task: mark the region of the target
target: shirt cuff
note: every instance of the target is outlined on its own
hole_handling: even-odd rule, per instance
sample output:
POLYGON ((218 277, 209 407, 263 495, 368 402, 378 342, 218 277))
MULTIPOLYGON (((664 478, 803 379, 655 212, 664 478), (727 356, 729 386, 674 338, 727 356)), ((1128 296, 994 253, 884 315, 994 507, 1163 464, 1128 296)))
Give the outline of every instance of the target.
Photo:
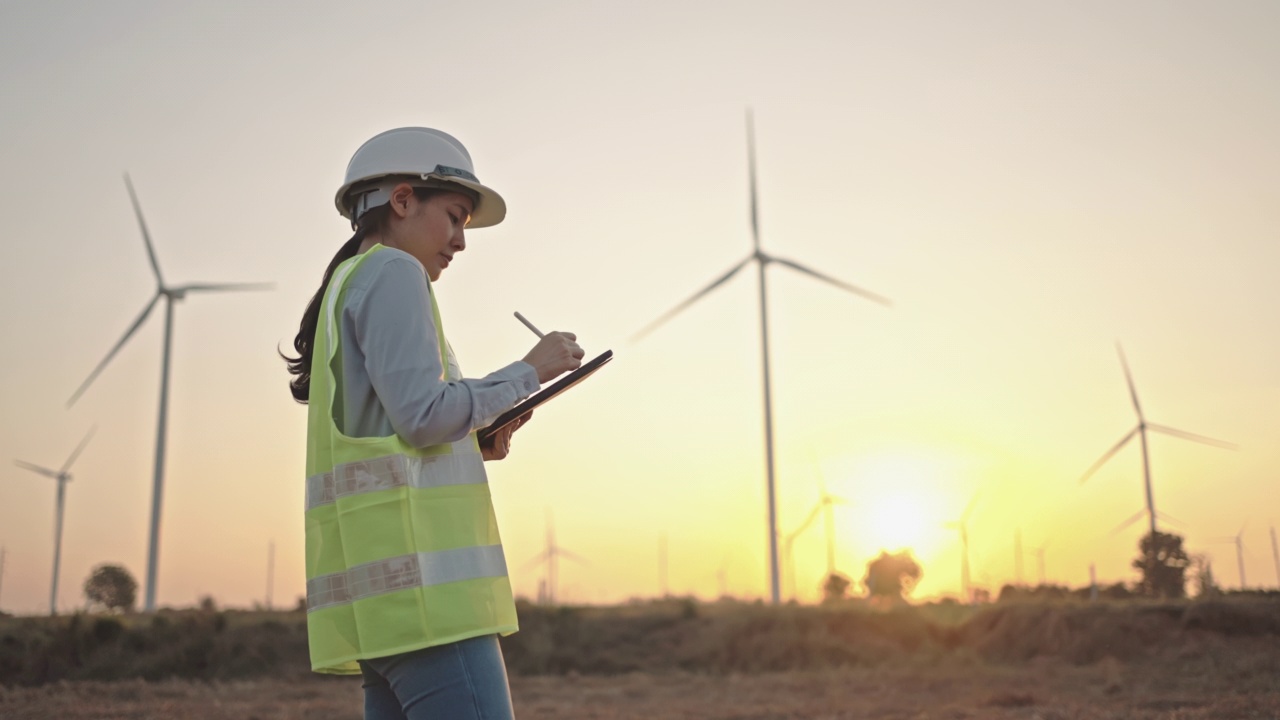
POLYGON ((533 366, 523 361, 515 361, 498 372, 508 375, 515 383, 519 393, 519 400, 522 401, 539 390, 541 386, 538 380, 536 371, 533 366))

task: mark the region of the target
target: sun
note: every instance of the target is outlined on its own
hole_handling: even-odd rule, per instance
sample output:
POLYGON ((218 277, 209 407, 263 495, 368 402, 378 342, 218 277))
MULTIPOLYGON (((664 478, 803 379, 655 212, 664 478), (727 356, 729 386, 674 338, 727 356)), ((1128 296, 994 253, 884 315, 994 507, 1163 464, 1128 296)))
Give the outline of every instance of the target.
POLYGON ((868 517, 872 534, 877 538, 881 549, 895 551, 913 547, 922 543, 925 534, 924 499, 907 490, 902 491, 889 491, 874 500, 868 508, 868 517))
POLYGON ((935 552, 947 541, 945 510, 956 491, 956 471, 944 458, 919 449, 910 451, 890 452, 859 459, 848 467, 849 494, 855 523, 851 533, 862 552, 873 555, 885 550, 892 552, 911 550, 918 558, 935 552))

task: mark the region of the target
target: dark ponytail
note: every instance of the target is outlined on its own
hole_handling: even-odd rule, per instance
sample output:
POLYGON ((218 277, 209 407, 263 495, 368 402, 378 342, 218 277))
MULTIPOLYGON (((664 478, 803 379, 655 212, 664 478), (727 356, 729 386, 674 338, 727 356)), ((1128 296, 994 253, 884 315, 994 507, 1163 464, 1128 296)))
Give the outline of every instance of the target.
POLYGON ((319 323, 322 303, 325 292, 337 267, 347 260, 357 255, 361 244, 368 234, 382 225, 390 209, 385 205, 367 212, 363 215, 353 236, 341 246, 327 267, 318 291, 314 294, 306 308, 293 344, 298 357, 291 357, 281 352, 291 375, 295 376, 289 381, 290 389, 295 401, 305 404, 309 399, 312 358, 316 333, 319 323))
MULTIPOLYGON (((361 216, 355 233, 337 252, 325 271, 320 287, 310 301, 305 311, 293 346, 299 357, 293 357, 280 353, 287 365, 289 373, 294 376, 289 383, 294 400, 305 405, 309 399, 312 359, 316 332, 318 327, 324 294, 337 267, 347 260, 357 255, 361 244, 367 236, 384 230, 390 215, 390 205, 382 205, 366 212, 361 216)), ((423 202, 438 191, 425 188, 414 188, 414 195, 423 202)))

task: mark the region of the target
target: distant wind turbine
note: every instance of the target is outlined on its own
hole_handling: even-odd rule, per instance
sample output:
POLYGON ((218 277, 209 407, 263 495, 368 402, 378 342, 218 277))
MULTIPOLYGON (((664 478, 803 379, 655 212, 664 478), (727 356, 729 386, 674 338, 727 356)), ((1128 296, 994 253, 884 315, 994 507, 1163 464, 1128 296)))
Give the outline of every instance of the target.
POLYGON ((1047 541, 1033 551, 1037 558, 1037 564, 1038 580, 1039 586, 1043 587, 1046 583, 1045 554, 1049 542, 1047 541))
POLYGON ((967 603, 972 601, 969 550, 969 539, 967 529, 968 520, 978 498, 975 494, 958 521, 947 523, 947 527, 958 531, 962 546, 961 569, 961 578, 962 590, 967 603))
POLYGON ((1247 583, 1245 571, 1244 556, 1243 533, 1245 528, 1242 524, 1240 531, 1233 537, 1218 538, 1210 541, 1216 543, 1230 543, 1235 545, 1237 557, 1240 585, 1241 591, 1247 587, 1247 583))
POLYGON ((1271 525, 1270 532, 1270 536, 1277 579, 1277 585, 1280 586, 1280 545, 1278 545, 1275 527, 1271 525))
POLYGON ((835 555, 835 530, 833 512, 833 506, 837 504, 848 505, 848 501, 843 498, 829 494, 823 481, 820 486, 820 497, 802 524, 784 539, 784 550, 790 570, 791 586, 791 596, 795 598, 796 569, 792 551, 794 541, 815 522, 820 512, 824 514, 824 526, 826 541, 827 577, 834 573, 835 569, 834 559, 835 555))
POLYGON ((668 539, 666 533, 662 533, 660 537, 659 548, 659 581, 662 598, 669 597, 668 578, 668 539))
POLYGON ((1117 348, 1125 375, 1134 409, 1137 415, 1138 424, 1086 471, 1079 482, 1083 484, 1112 457, 1137 435, 1141 441, 1146 507, 1120 525, 1114 532, 1118 532, 1138 521, 1145 515, 1149 518, 1150 533, 1155 534, 1157 516, 1169 520, 1168 516, 1158 513, 1154 504, 1148 448, 1147 431, 1151 430, 1176 437, 1226 449, 1236 449, 1236 445, 1166 426, 1148 422, 1143 414, 1127 362, 1121 346, 1117 342, 1117 348))
POLYGON ((780 593, 773 428, 769 359, 770 355, 767 313, 766 266, 776 263, 854 294, 887 306, 892 303, 886 298, 816 271, 793 261, 767 254, 760 248, 753 122, 751 111, 746 114, 749 172, 750 214, 753 252, 708 285, 654 321, 634 336, 633 341, 642 338, 730 279, 753 261, 757 263, 759 289, 765 436, 768 513, 768 537, 771 598, 773 604, 780 603, 780 593))
POLYGON ((1022 535, 1020 527, 1015 530, 1015 571, 1016 585, 1021 587, 1024 583, 1023 574, 1023 556, 1022 535))
POLYGON ((545 602, 549 605, 555 605, 557 601, 558 571, 558 558, 562 556, 582 564, 590 564, 585 559, 557 545, 555 539, 553 518, 548 509, 546 519, 546 549, 530 560, 522 567, 526 568, 545 563, 547 575, 545 582, 545 602))
POLYGON ((275 550, 274 539, 269 544, 268 554, 266 594, 265 607, 267 611, 271 611, 273 607, 274 563, 275 550))
POLYGON ((50 599, 50 615, 56 615, 56 610, 65 501, 66 485, 73 478, 69 472, 72 465, 87 445, 95 432, 96 428, 91 428, 79 445, 68 458, 60 470, 53 470, 37 465, 19 460, 14 461, 17 466, 57 481, 54 541, 54 550, 50 599))
POLYGON ((273 288, 273 284, 253 283, 225 283, 217 284, 199 283, 176 286, 166 285, 161 274, 156 254, 131 182, 127 173, 124 178, 157 283, 155 294, 122 337, 70 398, 68 407, 72 406, 87 389, 115 355, 142 325, 161 298, 165 300, 165 327, 153 486, 144 608, 146 612, 155 611, 160 517, 163 490, 169 383, 174 304, 191 292, 262 290, 273 288))

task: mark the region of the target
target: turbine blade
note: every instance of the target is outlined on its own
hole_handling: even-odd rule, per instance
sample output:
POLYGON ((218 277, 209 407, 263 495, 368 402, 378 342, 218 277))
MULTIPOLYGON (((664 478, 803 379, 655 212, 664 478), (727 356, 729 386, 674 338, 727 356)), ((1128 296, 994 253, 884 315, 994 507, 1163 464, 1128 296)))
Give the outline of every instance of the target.
POLYGON ((892 306, 892 301, 885 297, 833 278, 790 260, 770 256, 770 260, 786 266, 851 293, 887 306, 892 306))
POLYGON ((1119 525, 1110 532, 1110 535, 1116 535, 1143 518, 1146 514, 1146 510, 1143 509, 1119 525))
POLYGON ((1079 483, 1083 484, 1112 457, 1122 449, 1124 445, 1132 439, 1140 429, 1136 426, 1114 446, 1089 468, 1084 475, 1080 478, 1079 483))
POLYGON ((695 302, 729 280, 751 261, 755 256, 750 256, 734 266, 727 272, 704 288, 651 323, 631 338, 633 342, 642 338, 695 302))
POLYGON ((66 461, 60 472, 65 474, 70 468, 74 462, 85 448, 97 430, 95 424, 90 430, 80 444, 66 461))
POLYGON ((749 178, 750 206, 750 219, 753 242, 753 249, 758 252, 760 247, 760 240, 759 233, 755 151, 753 114, 751 109, 747 107, 746 114, 747 137, 748 143, 749 178))
POLYGON ((264 290, 271 290, 275 288, 275 283, 222 283, 220 284, 190 284, 175 289, 179 291, 241 291, 264 290))
POLYGON ((978 499, 978 495, 976 493, 968 504, 959 522, 962 525, 966 523, 978 499))
POLYGON ((811 526, 818 516, 822 508, 822 503, 820 502, 815 505, 810 514, 800 526, 788 536, 791 540, 798 536, 811 526))
POLYGON ((1174 525, 1183 528, 1188 528, 1188 523, 1161 511, 1157 511, 1156 516, 1161 519, 1174 525))
POLYGON ((548 557, 548 551, 544 551, 522 564, 518 569, 518 571, 522 572, 532 567, 534 567, 546 561, 548 557))
POLYGON ((557 555, 562 556, 584 565, 591 565, 590 561, 570 551, 557 547, 555 551, 557 555))
POLYGON ((1123 368, 1130 393, 1133 405, 1141 422, 1143 416, 1136 392, 1136 388, 1131 376, 1130 370, 1127 364, 1127 361, 1119 342, 1117 342, 1117 349, 1123 368))
POLYGON ((14 462, 17 466, 54 479, 58 479, 58 472, 30 463, 19 460, 15 460, 14 462))
POLYGON ((123 336, 76 391, 67 403, 67 408, 71 407, 84 392, 119 350, 144 322, 160 298, 162 294, 158 291, 153 297, 123 336))
POLYGON ((1170 435, 1176 437, 1230 450, 1235 450, 1239 448, 1236 444, 1207 437, 1170 427, 1156 424, 1148 423, 1147 427, 1152 430, 1170 435))
POLYGON ((149 234, 146 224, 129 175, 126 173, 124 177, 129 195, 140 227, 147 250, 149 258, 159 286, 163 287, 164 284, 158 262, 149 234))

